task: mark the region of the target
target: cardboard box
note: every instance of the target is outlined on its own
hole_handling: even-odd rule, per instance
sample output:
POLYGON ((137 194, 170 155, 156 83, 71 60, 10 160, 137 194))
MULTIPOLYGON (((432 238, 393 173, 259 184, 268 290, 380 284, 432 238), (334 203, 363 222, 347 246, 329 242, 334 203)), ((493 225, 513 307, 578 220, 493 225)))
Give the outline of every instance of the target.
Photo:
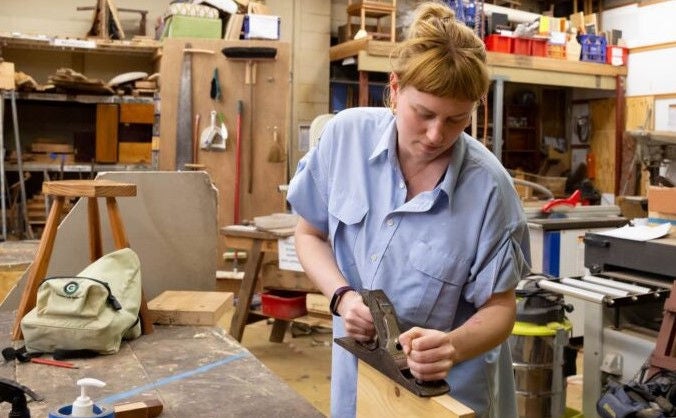
POLYGON ((222 23, 220 19, 207 18, 190 16, 173 15, 166 20, 162 38, 205 38, 220 39, 222 34, 222 23))
POLYGON ((676 188, 672 188, 653 186, 649 186, 647 194, 648 200, 648 211, 673 215, 676 215, 676 188))
POLYGON ((244 35, 244 39, 259 39, 278 40, 280 36, 280 17, 278 16, 257 14, 246 14, 244 17, 243 29, 244 35))

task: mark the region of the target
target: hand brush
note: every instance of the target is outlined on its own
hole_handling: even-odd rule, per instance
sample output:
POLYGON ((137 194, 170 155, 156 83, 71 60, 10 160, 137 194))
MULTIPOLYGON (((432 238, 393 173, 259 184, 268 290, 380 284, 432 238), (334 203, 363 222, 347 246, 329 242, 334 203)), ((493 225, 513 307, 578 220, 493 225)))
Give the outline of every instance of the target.
POLYGON ((279 142, 278 135, 278 127, 274 125, 273 130, 273 143, 268 153, 268 162, 278 163, 285 161, 285 154, 284 150, 279 142))

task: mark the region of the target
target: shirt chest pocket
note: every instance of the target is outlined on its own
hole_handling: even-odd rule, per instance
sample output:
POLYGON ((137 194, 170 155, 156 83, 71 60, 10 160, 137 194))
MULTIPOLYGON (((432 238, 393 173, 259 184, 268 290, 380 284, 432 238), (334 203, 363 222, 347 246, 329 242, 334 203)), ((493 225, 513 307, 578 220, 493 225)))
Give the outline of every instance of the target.
POLYGON ((357 270, 356 261, 354 255, 355 253, 359 235, 362 231, 366 215, 368 211, 368 206, 364 203, 352 197, 344 196, 345 197, 332 198, 329 202, 328 208, 329 214, 329 238, 340 268, 343 274, 352 286, 361 287, 361 281, 357 270))
POLYGON ((410 289, 414 294, 408 300, 412 301, 411 305, 405 308, 411 315, 414 324, 442 329, 450 329, 462 293, 469 276, 470 263, 459 250, 447 247, 439 248, 422 241, 418 241, 412 244, 408 268, 410 289))

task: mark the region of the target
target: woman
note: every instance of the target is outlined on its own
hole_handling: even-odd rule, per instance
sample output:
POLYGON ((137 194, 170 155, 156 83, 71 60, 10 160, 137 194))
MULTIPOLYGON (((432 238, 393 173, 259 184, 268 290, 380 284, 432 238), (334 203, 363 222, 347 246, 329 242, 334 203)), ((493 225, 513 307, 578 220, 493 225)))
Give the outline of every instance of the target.
MULTIPOLYGON (((508 176, 498 160, 480 143, 463 132, 470 122, 474 107, 487 93, 489 81, 483 42, 453 16, 452 10, 440 3, 429 2, 419 5, 407 37, 395 50, 389 88, 389 108, 356 108, 343 111, 327 123, 318 146, 303 158, 289 188, 288 201, 300 218, 295 235, 297 253, 306 273, 332 302, 334 337, 350 336, 359 341, 370 341, 374 335, 372 317, 358 292, 363 289, 382 289, 394 305, 403 331, 400 337, 412 375, 421 380, 447 379, 453 396, 476 411, 477 417, 516 417, 513 371, 507 341, 515 320, 515 286, 529 271, 528 233, 521 205, 508 176)), ((333 417, 355 416, 357 369, 355 356, 333 344, 331 411, 333 417)))

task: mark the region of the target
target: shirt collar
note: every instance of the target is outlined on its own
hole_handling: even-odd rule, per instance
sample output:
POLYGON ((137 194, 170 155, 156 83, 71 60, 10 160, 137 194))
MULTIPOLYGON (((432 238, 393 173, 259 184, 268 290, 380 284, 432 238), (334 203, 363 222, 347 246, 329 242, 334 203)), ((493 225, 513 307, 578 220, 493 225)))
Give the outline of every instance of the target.
POLYGON ((383 125, 385 125, 381 135, 368 160, 372 161, 387 151, 391 159, 396 155, 396 120, 393 114, 388 113, 389 120, 383 125))
MULTIPOLYGON (((438 186, 446 195, 450 203, 451 197, 458 180, 467 149, 467 141, 472 139, 466 133, 461 132, 459 138, 453 146, 453 150, 450 162, 442 181, 438 186)), ((381 136, 369 157, 369 161, 373 161, 386 152, 389 159, 393 165, 399 165, 396 161, 396 120, 394 115, 389 114, 390 120, 386 123, 381 136)))
POLYGON ((451 196, 452 196, 460 175, 467 151, 467 141, 472 139, 466 133, 462 132, 453 146, 451 158, 444 177, 442 181, 439 185, 439 188, 447 195, 450 204, 451 196))

